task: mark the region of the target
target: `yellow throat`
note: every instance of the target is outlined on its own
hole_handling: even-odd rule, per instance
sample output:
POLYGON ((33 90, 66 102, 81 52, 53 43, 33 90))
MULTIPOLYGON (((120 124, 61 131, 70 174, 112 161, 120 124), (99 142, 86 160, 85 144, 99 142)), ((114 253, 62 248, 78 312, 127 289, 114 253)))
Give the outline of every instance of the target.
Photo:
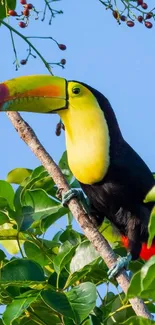
POLYGON ((66 134, 66 143, 68 158, 68 162, 71 170, 76 179, 81 182, 85 184, 92 184, 101 181, 105 175, 107 171, 109 164, 109 147, 110 145, 108 127, 103 113, 95 97, 89 89, 78 83, 72 82, 68 82, 68 88, 69 100, 68 109, 58 112, 65 126, 66 134), (80 94, 78 95, 73 94, 72 91, 73 87, 80 87, 80 94))

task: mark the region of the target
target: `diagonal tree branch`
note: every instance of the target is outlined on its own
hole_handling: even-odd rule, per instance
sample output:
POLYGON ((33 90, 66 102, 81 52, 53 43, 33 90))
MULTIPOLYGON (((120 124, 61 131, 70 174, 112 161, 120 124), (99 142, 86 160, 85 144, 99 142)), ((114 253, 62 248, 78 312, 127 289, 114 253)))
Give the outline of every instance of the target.
MULTIPOLYGON (((12 123, 22 140, 28 145, 31 150, 40 161, 45 168, 53 179, 58 188, 63 195, 70 188, 59 168, 42 145, 35 134, 31 127, 23 120, 19 113, 15 112, 7 112, 7 114, 12 123)), ((90 220, 89 216, 86 215, 78 201, 72 198, 68 204, 70 210, 77 221, 81 227, 86 236, 90 241, 101 256, 105 262, 109 269, 117 261, 116 256, 111 248, 109 244, 105 239, 98 231, 90 220)), ((147 308, 142 300, 138 298, 129 299, 133 309, 137 315, 148 319, 152 319, 152 316, 147 309, 147 308)), ((124 292, 126 293, 128 289, 129 285, 129 279, 126 272, 123 269, 116 278, 118 283, 124 292)))

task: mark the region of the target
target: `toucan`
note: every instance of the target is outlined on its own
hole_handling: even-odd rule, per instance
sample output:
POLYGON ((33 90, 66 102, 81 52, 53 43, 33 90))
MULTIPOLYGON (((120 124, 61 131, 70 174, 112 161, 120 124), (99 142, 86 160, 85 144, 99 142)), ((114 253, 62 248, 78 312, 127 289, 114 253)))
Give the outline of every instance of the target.
POLYGON ((34 75, 21 77, 6 81, 0 84, 0 111, 20 111, 44 113, 58 113, 65 126, 66 146, 69 166, 73 174, 80 184, 90 203, 90 209, 98 224, 102 223, 105 217, 117 228, 121 235, 123 243, 127 248, 128 252, 127 256, 120 258, 109 272, 109 277, 115 276, 119 272, 121 268, 127 265, 131 259, 136 260, 139 256, 147 260, 150 256, 155 255, 155 240, 150 248, 147 246, 148 236, 148 226, 151 212, 155 204, 155 180, 152 173, 144 162, 140 157, 124 139, 120 129, 114 112, 107 98, 98 91, 85 83, 72 80, 68 81, 62 78, 48 75, 34 75))

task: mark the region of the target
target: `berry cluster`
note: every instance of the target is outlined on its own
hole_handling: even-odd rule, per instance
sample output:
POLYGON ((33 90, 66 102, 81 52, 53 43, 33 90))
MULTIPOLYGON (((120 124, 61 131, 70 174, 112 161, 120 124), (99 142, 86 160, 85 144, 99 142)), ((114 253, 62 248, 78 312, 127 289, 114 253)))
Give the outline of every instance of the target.
POLYGON ((35 12, 37 16, 36 17, 35 19, 38 19, 38 13, 33 5, 34 4, 29 3, 28 4, 26 0, 20 0, 21 5, 23 6, 23 10, 22 10, 20 15, 14 10, 10 10, 8 11, 8 15, 14 17, 19 17, 16 19, 20 20, 19 25, 20 28, 25 28, 27 27, 29 22, 29 18, 31 14, 31 11, 35 12))
MULTIPOLYGON (((30 16, 32 11, 37 14, 36 20, 38 19, 38 15, 39 13, 31 3, 27 3, 27 0, 20 0, 20 4, 23 6, 23 10, 22 10, 20 15, 14 10, 9 10, 8 13, 9 16, 16 17, 17 20, 20 20, 18 24, 20 28, 24 28, 28 26, 30 16)), ((37 57, 33 54, 32 53, 32 47, 34 51, 36 47, 32 46, 31 45, 30 40, 28 43, 27 39, 30 38, 34 38, 32 37, 28 37, 22 36, 29 45, 28 54, 26 58, 21 60, 20 63, 22 65, 26 65, 30 56, 34 58, 36 58, 37 57)), ((50 72, 51 72, 51 65, 57 65, 63 68, 65 68, 64 67, 66 63, 66 59, 62 58, 60 61, 60 62, 49 63, 45 61, 43 57, 40 54, 40 57, 50 72)), ((41 38, 50 39, 54 41, 57 45, 59 48, 59 49, 63 51, 66 50, 66 45, 58 43, 56 40, 51 37, 33 37, 36 38, 41 38)), ((55 14, 63 13, 60 11, 54 10, 54 12, 53 14, 53 10, 50 6, 49 9, 51 12, 51 17, 55 17, 55 14)), ((16 70, 18 70, 19 66, 16 50, 14 50, 15 55, 15 59, 14 63, 16 64, 16 70)), ((13 48, 15 49, 15 46, 13 37, 12 35, 13 48)), ((36 52, 38 53, 37 49, 36 52)), ((44 20, 43 18, 42 21, 44 20)))
POLYGON ((123 4, 124 8, 120 10, 119 9, 115 9, 117 5, 117 0, 113 1, 114 0, 108 0, 104 2, 102 1, 101 1, 104 6, 105 4, 106 9, 108 9, 112 10, 113 17, 116 19, 119 24, 121 24, 121 22, 126 22, 127 26, 130 27, 134 27, 136 22, 144 23, 144 26, 149 29, 153 28, 153 24, 150 20, 150 19, 154 19, 155 21, 155 6, 152 10, 148 10, 148 4, 142 0, 136 0, 132 1, 132 0, 125 1, 121 0, 122 4, 123 4))

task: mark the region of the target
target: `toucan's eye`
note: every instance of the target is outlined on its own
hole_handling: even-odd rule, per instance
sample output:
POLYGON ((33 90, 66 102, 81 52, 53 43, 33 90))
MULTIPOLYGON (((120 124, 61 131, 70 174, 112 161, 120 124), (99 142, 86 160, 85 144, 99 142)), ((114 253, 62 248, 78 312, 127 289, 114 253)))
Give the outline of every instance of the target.
POLYGON ((73 87, 72 89, 72 93, 77 94, 81 93, 80 92, 80 88, 76 87, 73 87))

